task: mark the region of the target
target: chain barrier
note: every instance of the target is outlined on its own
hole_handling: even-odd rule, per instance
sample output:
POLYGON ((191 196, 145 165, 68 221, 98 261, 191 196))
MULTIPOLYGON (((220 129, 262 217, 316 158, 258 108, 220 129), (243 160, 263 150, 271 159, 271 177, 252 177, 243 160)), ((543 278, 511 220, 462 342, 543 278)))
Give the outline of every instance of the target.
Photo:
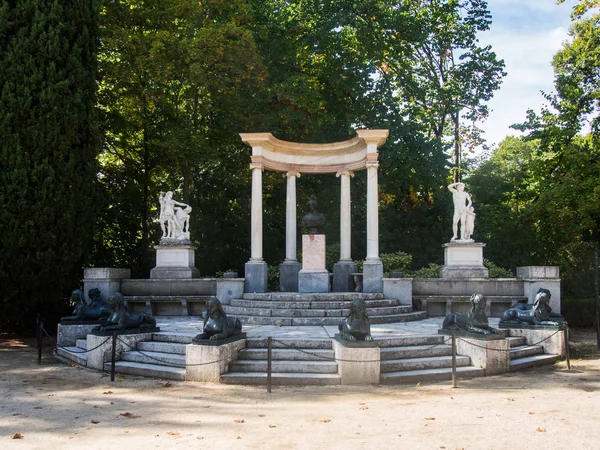
POLYGON ((64 350, 74 354, 82 354, 89 353, 101 347, 105 344, 111 339, 112 339, 112 336, 109 336, 101 343, 95 347, 91 348, 93 349, 79 351, 75 351, 66 347, 61 346, 57 345, 56 347, 64 350))
MULTIPOLYGON (((500 349, 486 348, 488 347, 478 345, 472 342, 468 341, 461 337, 456 336, 458 337, 456 338, 474 347, 489 350, 487 351, 505 352, 509 352, 511 351, 510 347, 508 350, 500 349)), ((527 346, 535 346, 540 344, 548 340, 556 335, 562 331, 564 331, 559 329, 557 331, 543 339, 538 342, 531 344, 527 344, 527 346)))

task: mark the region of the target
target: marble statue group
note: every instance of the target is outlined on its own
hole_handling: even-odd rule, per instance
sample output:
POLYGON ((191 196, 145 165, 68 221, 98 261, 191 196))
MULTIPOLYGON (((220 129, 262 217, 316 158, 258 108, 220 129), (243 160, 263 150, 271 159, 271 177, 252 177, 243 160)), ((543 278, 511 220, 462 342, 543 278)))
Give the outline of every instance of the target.
POLYGON ((187 204, 173 200, 173 191, 169 191, 164 194, 162 192, 159 196, 160 212, 159 220, 162 233, 161 239, 190 240, 189 221, 190 215, 192 208, 187 204))

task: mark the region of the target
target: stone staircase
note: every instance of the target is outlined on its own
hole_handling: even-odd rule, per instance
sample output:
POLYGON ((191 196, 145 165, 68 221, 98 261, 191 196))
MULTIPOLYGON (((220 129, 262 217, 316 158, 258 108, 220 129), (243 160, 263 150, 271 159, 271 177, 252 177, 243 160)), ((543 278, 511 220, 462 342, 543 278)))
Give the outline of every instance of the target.
MULTIPOLYGON (((158 332, 152 334, 152 341, 138 342, 136 349, 130 349, 121 353, 120 360, 115 363, 115 369, 116 373, 184 381, 186 372, 185 361, 186 345, 192 342, 193 335, 174 333, 158 332)), ((103 365, 105 371, 111 371, 111 365, 109 361, 103 365)))
POLYGON ((56 351, 56 355, 63 359, 70 361, 83 366, 87 366, 87 353, 85 353, 86 349, 86 339, 76 339, 76 346, 57 347, 56 351))
MULTIPOLYGON (((452 348, 448 336, 438 335, 414 336, 378 340, 381 350, 381 383, 389 384, 396 383, 416 383, 426 381, 448 380, 452 378, 452 348)), ((484 376, 485 370, 473 366, 469 357, 457 355, 456 361, 457 365, 457 376, 461 378, 484 376)))
MULTIPOLYGON (((413 295, 413 304, 416 310, 427 311, 429 317, 445 316, 452 313, 459 313, 466 314, 470 306, 470 295, 413 295)), ((488 317, 499 317, 507 309, 518 302, 527 302, 527 297, 523 296, 507 295, 486 295, 486 308, 485 312, 488 317)))
POLYGON ((402 305, 398 299, 386 299, 381 293, 331 293, 309 294, 287 293, 266 293, 264 294, 244 294, 242 299, 231 299, 229 305, 224 305, 225 312, 240 319, 243 324, 296 326, 301 325, 338 325, 341 319, 349 314, 350 305, 353 300, 361 298, 365 300, 370 320, 372 324, 405 322, 424 319, 427 315, 425 311, 412 312, 412 306, 402 305))
MULTIPOLYGON (((340 384, 341 379, 338 373, 338 365, 334 360, 331 339, 282 339, 273 341, 272 358, 272 375, 271 379, 273 385, 335 385, 340 384)), ((247 339, 247 348, 239 353, 238 359, 230 364, 229 371, 221 376, 221 382, 227 384, 267 385, 267 339, 247 339)))
POLYGON ((524 337, 506 337, 509 341, 511 349, 510 352, 510 367, 511 371, 523 370, 532 367, 543 365, 551 364, 559 359, 559 355, 546 354, 542 345, 527 345, 524 337))

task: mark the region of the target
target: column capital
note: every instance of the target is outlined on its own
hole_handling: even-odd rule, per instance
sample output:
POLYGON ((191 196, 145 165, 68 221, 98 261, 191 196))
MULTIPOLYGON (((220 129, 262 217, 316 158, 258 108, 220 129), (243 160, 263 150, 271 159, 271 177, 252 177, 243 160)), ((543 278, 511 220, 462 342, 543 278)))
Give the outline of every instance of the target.
POLYGON ((354 177, 354 175, 355 175, 353 171, 349 171, 348 170, 344 171, 341 171, 336 173, 336 177, 345 176, 354 177))
POLYGON ((301 177, 301 173, 297 171, 292 170, 287 172, 283 175, 287 178, 292 177, 300 178, 301 177))
POLYGON ((366 167, 369 168, 378 168, 379 166, 379 162, 377 161, 367 161, 366 163, 366 167))
POLYGON ((264 170, 264 167, 262 163, 256 162, 252 162, 249 167, 250 167, 251 171, 252 170, 258 169, 262 171, 264 170))

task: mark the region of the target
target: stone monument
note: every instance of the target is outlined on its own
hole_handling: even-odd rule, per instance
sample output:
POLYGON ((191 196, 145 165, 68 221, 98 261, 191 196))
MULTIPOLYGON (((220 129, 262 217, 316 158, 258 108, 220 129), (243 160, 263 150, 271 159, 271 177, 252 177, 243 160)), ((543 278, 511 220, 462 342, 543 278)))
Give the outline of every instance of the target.
POLYGON ((311 196, 307 204, 309 208, 309 213, 304 216, 302 220, 301 225, 309 230, 309 234, 303 234, 302 239, 303 250, 302 255, 302 269, 298 274, 298 289, 300 293, 320 293, 329 292, 329 273, 326 269, 325 264, 325 258, 326 238, 324 234, 319 234, 318 228, 324 225, 325 221, 325 216, 321 213, 317 212, 317 202, 315 197, 311 196))
POLYGON ((184 278, 199 278, 199 272, 195 265, 195 253, 196 247, 192 246, 190 238, 190 230, 189 221, 192 208, 187 204, 174 200, 172 190, 159 195, 160 212, 159 219, 162 235, 159 245, 155 247, 156 253, 156 267, 151 270, 151 278, 155 279, 184 278))
POLYGON ((221 303, 218 298, 213 296, 207 301, 207 307, 206 316, 204 320, 202 333, 193 338, 192 343, 197 344, 206 344, 208 339, 218 345, 224 341, 230 338, 241 339, 246 338, 242 331, 242 325, 239 319, 232 317, 228 317, 223 308, 221 303))
POLYGON ((475 242, 471 237, 474 231, 475 219, 475 214, 470 195, 466 192, 464 183, 451 183, 447 188, 452 192, 454 208, 452 228, 454 232, 450 242, 443 245, 444 251, 444 265, 440 271, 441 278, 450 279, 487 278, 489 275, 488 270, 483 264, 483 250, 485 244, 475 242), (458 232, 460 224, 460 239, 458 232))

